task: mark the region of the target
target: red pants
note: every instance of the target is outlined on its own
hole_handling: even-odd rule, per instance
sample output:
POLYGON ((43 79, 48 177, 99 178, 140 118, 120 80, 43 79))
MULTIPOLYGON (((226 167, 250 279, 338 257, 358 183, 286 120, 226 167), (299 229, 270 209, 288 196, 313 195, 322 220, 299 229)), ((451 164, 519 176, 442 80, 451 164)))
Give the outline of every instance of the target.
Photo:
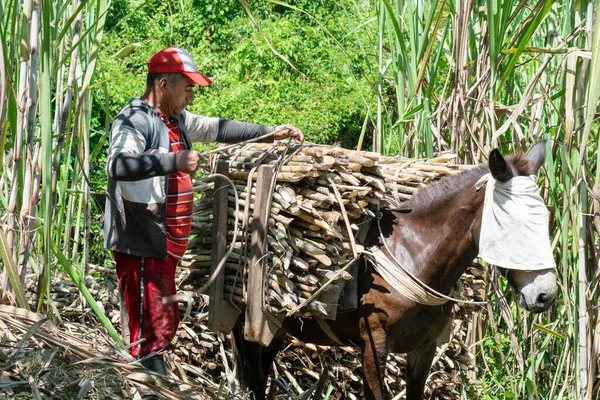
POLYGON ((170 255, 167 259, 145 258, 118 252, 113 252, 116 263, 116 271, 118 276, 120 289, 124 296, 128 319, 128 323, 131 343, 137 342, 130 350, 132 355, 139 358, 153 351, 158 351, 168 346, 175 336, 179 322, 179 310, 176 297, 175 273, 178 260, 170 255))

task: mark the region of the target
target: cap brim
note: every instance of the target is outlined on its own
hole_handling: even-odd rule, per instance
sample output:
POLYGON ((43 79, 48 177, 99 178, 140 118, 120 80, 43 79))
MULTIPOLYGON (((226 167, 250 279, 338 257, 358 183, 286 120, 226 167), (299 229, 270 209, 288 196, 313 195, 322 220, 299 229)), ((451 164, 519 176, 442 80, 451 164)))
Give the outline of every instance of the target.
POLYGON ((196 85, 205 87, 210 85, 212 82, 209 78, 199 72, 187 72, 181 71, 182 74, 192 81, 196 85))

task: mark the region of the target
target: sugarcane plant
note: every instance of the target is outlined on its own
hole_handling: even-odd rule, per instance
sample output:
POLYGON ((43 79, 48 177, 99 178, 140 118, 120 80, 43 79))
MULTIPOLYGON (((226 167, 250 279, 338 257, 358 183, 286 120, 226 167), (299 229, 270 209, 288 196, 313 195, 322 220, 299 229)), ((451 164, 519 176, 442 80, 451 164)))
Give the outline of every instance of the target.
MULTIPOLYGON (((484 161, 491 147, 500 147, 508 151, 521 151, 540 138, 548 139, 548 158, 540 183, 552 215, 551 231, 561 281, 562 299, 551 312, 540 316, 525 315, 522 311, 501 301, 476 314, 469 329, 474 332, 472 346, 483 343, 485 338, 505 335, 511 339, 508 345, 496 342, 496 346, 478 346, 478 359, 485 376, 494 385, 495 368, 504 369, 509 383, 509 393, 519 398, 567 398, 592 399, 598 392, 598 309, 594 307, 598 300, 598 224, 596 214, 598 207, 597 115, 600 86, 598 82, 600 32, 599 1, 526 1, 406 2, 382 0, 378 3, 379 39, 377 64, 381 81, 391 85, 397 94, 398 102, 390 101, 389 90, 379 84, 377 92, 378 113, 376 123, 384 152, 397 151, 406 156, 431 156, 432 151, 448 150, 473 163, 484 161), (495 358, 503 362, 502 367, 490 367, 486 360, 495 358)), ((488 293, 493 293, 492 284, 500 283, 492 273, 488 293)))
POLYGON ((119 337, 83 283, 81 277, 88 263, 89 223, 91 210, 90 191, 90 148, 91 88, 94 78, 109 0, 79 1, 3 0, 0 4, 0 33, 2 37, 0 85, 0 113, 2 125, 0 144, 0 191, 2 198, 0 245, 3 266, 0 286, 4 295, 14 293, 20 307, 29 308, 32 303, 37 310, 43 309, 58 320, 60 315, 48 293, 53 271, 64 270, 78 286, 83 296, 114 339, 120 342, 119 337), (26 278, 34 276, 34 284, 37 288, 36 298, 28 302, 26 296, 26 278), (77 231, 81 225, 84 232, 77 231))
MULTIPOLYGON (((508 153, 523 151, 539 139, 547 139, 548 158, 538 182, 551 212, 551 233, 561 284, 561 298, 550 312, 537 316, 528 315, 501 297, 507 295, 503 281, 490 269, 486 294, 500 300, 475 313, 467 329, 468 343, 477 354, 478 373, 466 372, 466 377, 483 379, 483 387, 464 385, 462 396, 484 398, 553 398, 592 399, 599 394, 598 364, 600 360, 600 310, 597 306, 600 220, 598 216, 600 180, 598 148, 598 117, 600 49, 599 1, 507 0, 425 1, 377 0, 369 3, 372 11, 365 13, 363 1, 344 2, 348 15, 365 15, 360 25, 348 18, 350 33, 332 42, 341 47, 359 49, 369 64, 368 71, 372 96, 365 95, 366 132, 373 132, 371 144, 362 136, 358 146, 368 146, 387 155, 399 154, 408 157, 431 157, 438 153, 450 152, 469 165, 484 162, 491 149, 497 146, 508 153), (488 395, 490 387, 501 391, 488 395)), ((269 1, 294 10, 298 8, 277 0, 269 1)))

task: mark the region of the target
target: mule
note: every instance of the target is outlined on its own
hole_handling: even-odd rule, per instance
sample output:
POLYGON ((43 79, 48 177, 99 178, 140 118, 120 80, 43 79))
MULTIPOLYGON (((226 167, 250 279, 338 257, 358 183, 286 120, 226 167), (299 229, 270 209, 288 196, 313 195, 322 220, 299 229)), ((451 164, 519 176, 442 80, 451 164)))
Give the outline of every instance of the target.
MULTIPOLYGON (((478 255, 480 234, 485 190, 477 190, 476 184, 488 171, 497 181, 506 182, 515 176, 535 175, 545 159, 545 142, 539 142, 531 148, 527 154, 503 157, 496 148, 490 154, 488 165, 481 165, 442 179, 422 189, 403 205, 404 211, 383 210, 380 222, 372 224, 363 246, 378 246, 385 252, 389 249, 401 265, 430 287, 443 294, 449 293, 465 270, 478 255)), ((422 400, 426 381, 436 349, 436 340, 452 317, 452 301, 439 306, 421 305, 393 289, 365 259, 361 260, 357 279, 359 304, 355 311, 338 313, 336 321, 327 321, 332 332, 343 344, 357 346, 361 350, 365 399, 382 399, 388 396, 384 387, 385 362, 389 352, 407 353, 406 399, 411 400, 422 400)), ((240 383, 251 391, 256 399, 264 399, 268 375, 273 361, 282 344, 286 332, 304 342, 327 345, 336 344, 314 319, 293 317, 284 319, 281 329, 268 347, 244 340, 242 322, 238 323, 233 333, 240 383)), ((555 299, 557 292, 556 273, 553 269, 530 271, 505 269, 501 270, 518 297, 520 305, 528 311, 541 312, 549 308, 555 299)))

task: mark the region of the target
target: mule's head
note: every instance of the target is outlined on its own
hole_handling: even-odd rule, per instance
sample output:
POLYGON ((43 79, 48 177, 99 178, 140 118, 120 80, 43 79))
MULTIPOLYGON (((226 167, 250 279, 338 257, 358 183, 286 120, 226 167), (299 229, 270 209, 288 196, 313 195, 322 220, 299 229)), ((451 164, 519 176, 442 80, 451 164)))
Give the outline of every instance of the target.
POLYGON ((513 289, 517 294, 519 305, 528 311, 536 313, 542 312, 548 309, 553 303, 557 295, 558 290, 556 273, 555 269, 534 270, 532 271, 504 269, 499 267, 513 289))
MULTIPOLYGON (((542 312, 548 309, 553 303, 557 295, 558 289, 555 268, 529 270, 519 269, 511 269, 509 265, 505 265, 501 270, 516 293, 518 297, 519 304, 525 309, 532 312, 542 312)), ((517 156, 504 158, 496 148, 490 153, 489 162, 490 172, 493 178, 500 182, 507 182, 514 177, 535 175, 543 163, 546 155, 545 146, 545 141, 541 141, 532 147, 525 156, 517 156)), ((506 251, 516 251, 513 249, 506 249, 506 251)))

